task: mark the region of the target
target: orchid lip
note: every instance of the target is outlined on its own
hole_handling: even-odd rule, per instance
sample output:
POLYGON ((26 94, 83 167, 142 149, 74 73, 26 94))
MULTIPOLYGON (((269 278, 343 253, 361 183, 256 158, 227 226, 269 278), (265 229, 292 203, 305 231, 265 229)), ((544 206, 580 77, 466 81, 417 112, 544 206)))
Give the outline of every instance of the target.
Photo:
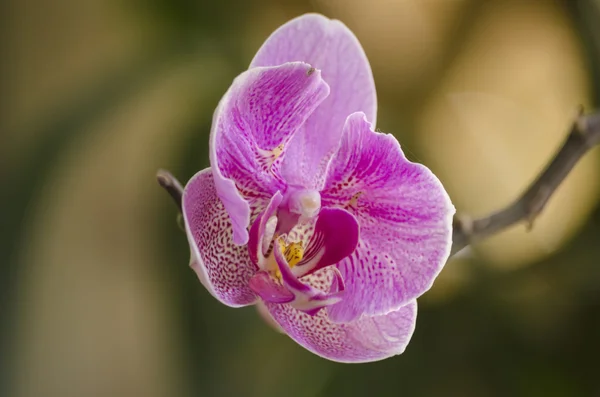
MULTIPOLYGON (((337 289, 329 293, 325 293, 302 282, 293 274, 287 259, 284 255, 281 244, 276 243, 274 247, 274 256, 281 276, 282 284, 296 297, 290 303, 291 306, 312 316, 317 314, 319 310, 341 301, 344 288, 344 284, 340 273, 336 274, 335 280, 332 286, 337 289)), ((333 268, 335 273, 337 269, 333 268)))
POLYGON ((354 216, 345 210, 328 208, 321 210, 314 225, 314 230, 305 247, 304 240, 297 241, 288 234, 281 233, 275 226, 283 217, 291 215, 289 211, 281 210, 282 203, 296 202, 314 204, 316 196, 309 191, 297 191, 285 198, 278 192, 274 195, 264 211, 260 213, 251 226, 248 246, 249 254, 260 270, 251 280, 250 288, 266 302, 277 304, 289 303, 294 308, 310 315, 316 315, 320 309, 340 302, 343 296, 345 285, 342 275, 334 265, 344 257, 352 253, 358 243, 358 225, 354 216), (300 279, 324 268, 329 268, 334 275, 328 294, 305 283, 300 279))
POLYGON ((289 304, 296 309, 312 316, 316 315, 321 309, 341 301, 345 287, 343 279, 340 273, 335 267, 331 268, 334 274, 330 293, 325 293, 304 283, 291 271, 296 262, 301 260, 302 253, 301 244, 295 243, 286 246, 284 237, 278 237, 274 244, 273 255, 270 259, 274 259, 276 263, 276 272, 261 270, 252 277, 249 283, 250 288, 267 303, 284 304, 289 304))
POLYGON ((295 295, 283 286, 274 280, 272 276, 267 272, 263 271, 259 271, 250 279, 249 286, 256 294, 260 296, 263 301, 271 303, 289 303, 295 299, 295 295))

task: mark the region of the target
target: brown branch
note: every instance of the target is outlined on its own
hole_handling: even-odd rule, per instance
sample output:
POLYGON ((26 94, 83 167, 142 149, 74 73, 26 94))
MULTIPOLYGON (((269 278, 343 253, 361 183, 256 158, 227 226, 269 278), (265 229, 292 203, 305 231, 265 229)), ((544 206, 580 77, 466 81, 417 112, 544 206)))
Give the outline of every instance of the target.
POLYGON ((524 192, 518 199, 506 207, 485 217, 474 219, 459 215, 455 216, 453 227, 453 243, 451 255, 453 255, 471 243, 486 238, 522 221, 526 221, 529 229, 533 226, 533 222, 543 209, 555 191, 578 162, 589 150, 600 143, 600 112, 584 115, 580 112, 572 126, 567 138, 554 157, 537 178, 524 192))
MULTIPOLYGON (((470 244, 495 234, 519 222, 526 221, 529 229, 531 228, 535 219, 544 208, 554 192, 582 157, 592 148, 600 143, 600 112, 587 115, 579 114, 572 126, 569 135, 554 157, 533 183, 529 186, 521 196, 507 207, 482 218, 474 219, 460 215, 455 216, 453 224, 453 244, 451 252, 451 256, 470 244)), ((181 185, 173 175, 164 170, 158 170, 157 179, 160 185, 167 191, 181 211, 181 202, 183 191, 181 185)))
POLYGON ((180 212, 182 212, 182 203, 183 189, 181 185, 177 179, 169 172, 161 169, 157 173, 156 177, 158 182, 160 186, 164 188, 174 201, 180 212))

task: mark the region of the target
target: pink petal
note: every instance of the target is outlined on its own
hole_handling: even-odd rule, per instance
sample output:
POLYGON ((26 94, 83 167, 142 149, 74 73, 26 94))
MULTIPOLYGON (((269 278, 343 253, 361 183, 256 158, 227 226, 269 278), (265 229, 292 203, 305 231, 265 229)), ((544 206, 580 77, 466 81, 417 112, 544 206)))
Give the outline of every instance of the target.
POLYGON ((225 304, 234 307, 249 305, 256 301, 256 296, 249 286, 249 281, 258 269, 250 260, 246 246, 239 246, 232 243, 232 227, 230 218, 216 192, 212 172, 208 167, 194 175, 185 187, 182 204, 187 236, 190 244, 191 254, 190 266, 194 269, 202 283, 212 295, 225 304))
POLYGON ((438 179, 423 165, 412 163, 406 159, 396 139, 391 135, 373 132, 363 113, 355 113, 348 117, 340 149, 332 161, 322 199, 323 206, 342 206, 358 217, 360 228, 360 241, 358 247, 351 256, 337 264, 346 284, 346 294, 343 301, 327 309, 333 321, 347 322, 357 318, 362 314, 379 315, 399 308, 428 290, 446 262, 451 248, 452 217, 455 211, 446 192, 438 179))
POLYGON ((369 62, 357 38, 342 22, 330 19, 318 14, 306 14, 290 21, 280 27, 270 36, 259 50, 249 67, 273 66, 295 61, 305 62, 322 71, 323 78, 330 87, 330 94, 306 122, 305 126, 295 134, 283 160, 281 173, 289 183, 312 189, 320 189, 323 184, 325 172, 329 161, 339 144, 343 126, 348 115, 357 111, 363 111, 374 124, 376 120, 377 104, 375 86, 369 62))
POLYGON ((271 197, 278 190, 283 190, 284 184, 278 171, 282 153, 292 136, 330 92, 329 88, 322 79, 319 71, 313 69, 307 63, 296 62, 274 67, 254 68, 243 73, 235 79, 232 85, 219 104, 214 114, 210 142, 210 159, 215 181, 216 190, 232 220, 233 228, 233 239, 236 244, 246 244, 248 239, 247 227, 250 220, 250 205, 246 199, 271 197))
POLYGON ((326 310, 322 310, 313 316, 294 309, 288 304, 266 304, 272 317, 291 338, 310 351, 320 356, 333 361, 354 363, 376 361, 403 353, 410 340, 415 328, 417 309, 416 301, 411 301, 404 306, 384 315, 370 317, 364 316, 350 323, 334 323, 328 318, 326 310))

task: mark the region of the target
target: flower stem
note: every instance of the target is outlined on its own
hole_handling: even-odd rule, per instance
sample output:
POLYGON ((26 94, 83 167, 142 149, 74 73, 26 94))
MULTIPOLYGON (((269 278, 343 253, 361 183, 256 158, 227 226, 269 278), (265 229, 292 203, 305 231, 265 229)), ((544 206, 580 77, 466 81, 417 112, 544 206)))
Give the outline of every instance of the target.
POLYGON ((544 169, 527 189, 514 201, 506 207, 483 217, 475 219, 462 215, 456 215, 453 224, 453 244, 451 252, 451 256, 470 244, 495 234, 515 224, 523 221, 527 222, 527 228, 531 229, 536 218, 541 212, 553 194, 581 158, 591 149, 600 143, 600 112, 584 115, 582 110, 580 110, 564 143, 544 169))
POLYGON ((178 208, 181 213, 182 211, 182 203, 183 189, 179 181, 168 171, 160 169, 157 173, 156 177, 158 182, 160 186, 164 188, 174 201, 178 208))

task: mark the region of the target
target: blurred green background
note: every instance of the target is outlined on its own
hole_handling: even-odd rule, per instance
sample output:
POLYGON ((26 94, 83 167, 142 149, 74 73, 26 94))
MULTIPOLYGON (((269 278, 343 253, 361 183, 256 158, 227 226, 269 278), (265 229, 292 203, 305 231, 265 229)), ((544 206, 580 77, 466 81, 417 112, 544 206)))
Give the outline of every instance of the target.
POLYGON ((396 134, 409 158, 427 164, 442 179, 460 212, 479 216, 508 203, 528 184, 561 143, 579 104, 597 108, 600 89, 600 0, 512 0, 234 0, 222 1, 184 0, 8 0, 3 3, 2 113, 0 119, 0 204, 0 396, 244 396, 600 396, 600 161, 597 149, 584 158, 558 192, 530 234, 521 225, 477 246, 449 262, 431 291, 420 300, 419 319, 413 341, 402 356, 366 365, 342 365, 317 358, 265 324, 253 308, 231 309, 221 305, 206 292, 188 267, 188 243, 177 225, 174 205, 154 181, 157 168, 168 168, 183 181, 208 164, 207 144, 212 112, 234 77, 245 69, 263 40, 281 23, 311 10, 342 20, 356 33, 371 61, 379 96, 379 130, 396 134))

